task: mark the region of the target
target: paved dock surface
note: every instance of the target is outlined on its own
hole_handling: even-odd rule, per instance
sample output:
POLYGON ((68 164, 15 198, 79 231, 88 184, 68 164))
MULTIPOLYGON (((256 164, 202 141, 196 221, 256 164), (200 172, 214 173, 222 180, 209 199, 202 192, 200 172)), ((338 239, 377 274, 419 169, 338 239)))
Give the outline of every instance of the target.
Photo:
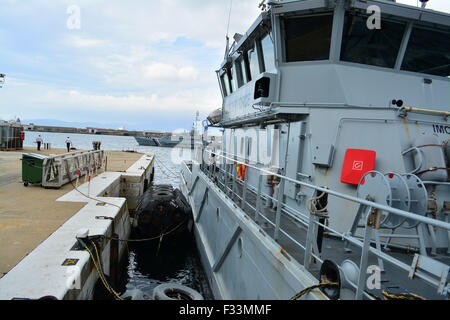
MULTIPOLYGON (((53 189, 45 189, 36 185, 24 186, 22 182, 22 153, 36 153, 45 155, 66 153, 66 149, 54 149, 37 151, 36 148, 26 147, 22 151, 8 152, 0 152, 0 244, 0 279, 21 260, 86 204, 82 203, 56 202, 56 200, 73 189, 70 183, 57 190, 53 189)), ((135 153, 116 151, 105 151, 105 160, 107 157, 107 171, 116 171, 121 172, 126 170, 142 157, 142 153, 135 153)), ((104 172, 100 169, 99 173, 104 172)))

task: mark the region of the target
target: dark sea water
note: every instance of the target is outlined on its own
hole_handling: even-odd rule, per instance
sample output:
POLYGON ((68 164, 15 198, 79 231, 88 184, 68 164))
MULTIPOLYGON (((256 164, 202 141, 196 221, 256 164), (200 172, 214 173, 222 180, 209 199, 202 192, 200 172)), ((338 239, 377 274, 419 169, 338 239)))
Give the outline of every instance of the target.
MULTIPOLYGON (((145 295, 151 297, 153 293, 153 289, 161 283, 172 282, 184 285, 194 289, 201 293, 205 299, 210 300, 214 298, 206 280, 195 243, 192 238, 192 241, 179 249, 163 250, 159 251, 157 257, 155 251, 144 245, 129 243, 129 258, 128 263, 123 271, 125 282, 118 288, 120 292, 131 291, 138 289, 145 295)), ((101 141, 101 149, 106 150, 133 150, 151 153, 156 155, 154 184, 170 184, 178 189, 180 181, 178 174, 180 170, 179 160, 181 151, 171 148, 139 146, 134 137, 78 134, 25 132, 24 146, 35 146, 34 140, 40 134, 45 143, 51 143, 51 148, 65 148, 65 139, 69 136, 75 148, 80 149, 92 149, 92 141, 101 141)))

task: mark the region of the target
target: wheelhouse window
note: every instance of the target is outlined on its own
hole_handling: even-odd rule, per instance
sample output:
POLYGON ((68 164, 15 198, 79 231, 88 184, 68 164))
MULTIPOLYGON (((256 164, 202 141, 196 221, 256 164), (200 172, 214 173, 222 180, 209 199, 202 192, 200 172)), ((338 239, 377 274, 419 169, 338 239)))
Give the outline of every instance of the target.
POLYGON ((249 80, 256 79, 259 74, 261 73, 260 70, 258 56, 256 46, 253 46, 253 48, 249 49, 247 53, 249 69, 250 71, 250 75, 251 79, 249 80))
POLYGON ((282 22, 282 26, 284 34, 285 52, 285 58, 286 62, 304 61, 325 60, 329 59, 333 17, 332 14, 327 14, 320 15, 285 18, 282 22))
POLYGON ((347 12, 345 18, 342 42, 341 51, 341 60, 351 62, 390 68, 394 68, 405 29, 407 23, 385 20, 387 19, 381 19, 381 29, 368 29, 367 24, 368 15, 355 14, 347 12))
POLYGON ((269 33, 261 40, 261 46, 263 55, 264 67, 265 71, 270 71, 274 69, 275 69, 274 45, 269 33))
POLYGON ((237 88, 236 89, 236 85, 235 68, 231 67, 228 73, 228 76, 230 81, 231 89, 231 93, 235 92, 237 88))
POLYGON ((246 75, 246 71, 245 62, 243 56, 240 56, 235 62, 235 68, 236 72, 237 82, 239 88, 248 82, 248 80, 246 75))
POLYGON ((224 96, 226 96, 230 95, 230 87, 229 78, 227 72, 225 72, 221 77, 222 86, 223 90, 224 96))
POLYGON ((450 31, 438 31, 422 27, 413 27, 407 47, 401 68, 403 70, 423 73, 447 77, 450 76, 450 31))

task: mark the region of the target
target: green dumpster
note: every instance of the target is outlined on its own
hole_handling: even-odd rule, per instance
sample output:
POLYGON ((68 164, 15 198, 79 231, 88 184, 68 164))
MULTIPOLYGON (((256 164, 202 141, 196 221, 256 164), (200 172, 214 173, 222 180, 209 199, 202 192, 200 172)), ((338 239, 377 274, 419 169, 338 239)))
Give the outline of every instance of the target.
POLYGON ((29 183, 34 184, 38 184, 42 183, 42 179, 43 165, 44 160, 49 157, 38 154, 28 153, 30 154, 22 154, 22 181, 26 187, 29 183))

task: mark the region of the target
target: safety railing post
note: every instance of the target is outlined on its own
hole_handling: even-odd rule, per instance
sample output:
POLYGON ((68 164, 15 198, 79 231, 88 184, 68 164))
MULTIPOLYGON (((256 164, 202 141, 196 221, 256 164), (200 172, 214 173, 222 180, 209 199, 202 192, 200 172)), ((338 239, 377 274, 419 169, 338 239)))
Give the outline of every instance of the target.
POLYGON ((247 190, 248 178, 248 174, 245 174, 244 178, 244 184, 242 194, 242 200, 241 207, 245 212, 246 202, 247 190))
POLYGON ((234 199, 234 197, 237 192, 237 170, 235 168, 236 165, 234 164, 231 166, 233 171, 233 176, 232 193, 232 199, 234 199))
MULTIPOLYGON (((226 169, 224 168, 226 168, 222 162, 222 160, 220 160, 219 165, 219 180, 225 187, 226 176, 224 171, 222 171, 226 169)), ((224 190, 225 192, 225 189, 224 190)))
POLYGON ((229 184, 231 178, 230 175, 230 169, 231 165, 225 161, 225 183, 224 181, 225 193, 228 195, 230 195, 229 184))
POLYGON ((281 211, 283 203, 284 190, 285 184, 285 179, 281 178, 279 186, 278 189, 277 206, 275 224, 274 236, 274 240, 278 240, 279 238, 279 233, 281 217, 281 211))
POLYGON ((258 225, 259 223, 259 213, 261 209, 261 205, 262 199, 261 200, 262 186, 262 182, 263 176, 259 170, 258 172, 258 176, 259 174, 258 181, 258 185, 256 202, 255 215, 255 221, 258 225))
MULTIPOLYGON (((309 221, 306 239, 306 243, 304 259, 304 268, 309 269, 311 264, 312 250, 314 246, 315 248, 314 244, 317 238, 317 226, 316 224, 317 220, 317 216, 313 214, 312 213, 309 217, 309 221)), ((316 252, 317 254, 320 252, 316 252)))
POLYGON ((357 289, 355 297, 356 300, 361 300, 363 295, 366 284, 368 261, 370 247, 373 230, 375 228, 376 230, 379 226, 380 219, 380 215, 379 210, 368 207, 368 212, 367 217, 365 222, 364 239, 361 255, 359 276, 358 280, 357 289))

